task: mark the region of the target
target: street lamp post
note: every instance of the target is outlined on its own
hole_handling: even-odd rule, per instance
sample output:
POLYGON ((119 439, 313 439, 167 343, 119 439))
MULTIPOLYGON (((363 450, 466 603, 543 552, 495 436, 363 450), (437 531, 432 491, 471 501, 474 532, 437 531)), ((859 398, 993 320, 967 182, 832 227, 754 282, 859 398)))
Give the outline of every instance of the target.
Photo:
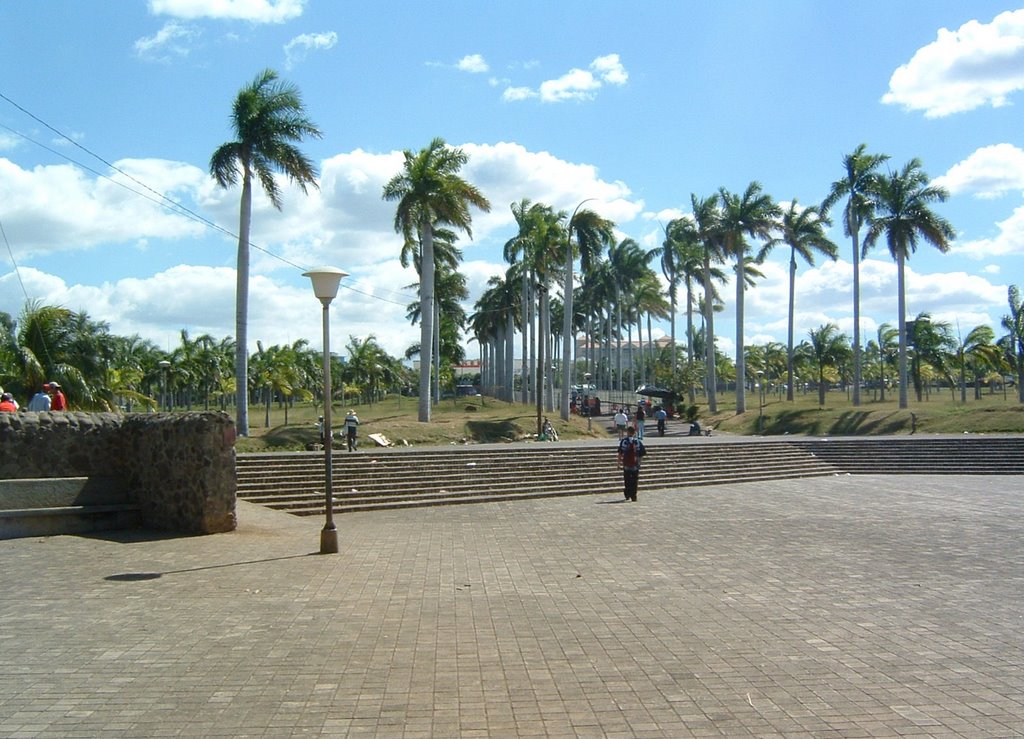
POLYGON ((161 368, 162 380, 162 394, 163 396, 161 405, 164 411, 168 410, 167 386, 168 380, 168 372, 171 365, 170 361, 165 359, 159 361, 157 365, 161 368))
POLYGON ((763 370, 757 370, 759 398, 758 434, 763 434, 763 420, 764 396, 763 370))
POLYGON ((584 372, 584 376, 585 388, 583 392, 583 405, 581 406, 586 414, 588 425, 588 431, 592 430, 592 422, 590 401, 591 401, 589 394, 592 375, 588 372, 584 372))
POLYGON ((336 296, 341 280, 349 274, 345 271, 335 267, 323 266, 302 274, 311 279, 315 295, 322 303, 323 348, 324 436, 325 496, 325 526, 321 532, 320 547, 320 554, 337 553, 339 549, 337 531, 333 518, 333 479, 332 456, 331 396, 329 309, 331 303, 336 296))

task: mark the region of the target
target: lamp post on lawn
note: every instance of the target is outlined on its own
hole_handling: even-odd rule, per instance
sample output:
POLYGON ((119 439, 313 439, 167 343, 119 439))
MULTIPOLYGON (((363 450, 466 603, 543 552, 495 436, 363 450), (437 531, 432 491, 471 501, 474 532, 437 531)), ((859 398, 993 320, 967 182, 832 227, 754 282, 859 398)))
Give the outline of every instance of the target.
POLYGON ((584 372, 584 387, 582 390, 582 404, 581 409, 586 413, 588 426, 588 431, 592 430, 591 406, 590 389, 592 375, 588 372, 584 372))
POLYGON ((167 388, 168 380, 168 372, 171 365, 170 361, 165 359, 159 361, 157 365, 161 368, 162 382, 162 394, 163 396, 161 405, 163 410, 168 410, 167 388))
POLYGON ((756 374, 758 378, 757 386, 758 390, 759 404, 758 429, 758 434, 763 434, 763 419, 764 395, 763 370, 757 370, 756 374))
POLYGON ((336 296, 341 280, 349 274, 345 271, 335 267, 324 266, 302 273, 311 279, 315 295, 322 303, 323 346, 324 440, 325 488, 325 525, 321 533, 320 554, 335 553, 339 551, 338 537, 333 518, 333 490, 331 406, 331 387, 329 333, 329 308, 332 301, 336 296))

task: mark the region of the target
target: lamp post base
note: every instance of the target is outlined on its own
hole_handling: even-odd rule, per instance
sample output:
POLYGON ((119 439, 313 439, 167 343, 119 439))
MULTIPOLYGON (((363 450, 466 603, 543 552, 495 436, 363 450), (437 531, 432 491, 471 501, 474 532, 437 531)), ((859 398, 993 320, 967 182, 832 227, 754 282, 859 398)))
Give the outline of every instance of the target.
POLYGON ((326 527, 321 531, 320 548, 320 554, 339 553, 338 533, 336 528, 330 528, 326 527))

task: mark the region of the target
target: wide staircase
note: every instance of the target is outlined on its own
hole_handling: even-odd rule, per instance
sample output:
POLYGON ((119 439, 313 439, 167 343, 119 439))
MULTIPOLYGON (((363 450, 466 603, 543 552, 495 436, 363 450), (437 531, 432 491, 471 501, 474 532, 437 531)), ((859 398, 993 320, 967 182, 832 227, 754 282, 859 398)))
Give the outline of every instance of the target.
MULTIPOLYGON (((615 462, 614 440, 601 444, 540 443, 520 446, 488 445, 425 450, 367 449, 355 453, 335 452, 332 457, 334 511, 338 512, 588 494, 621 494, 621 476, 615 462)), ((649 444, 641 479, 641 491, 676 489, 689 486, 851 474, 1024 474, 1024 437, 987 436, 983 437, 899 437, 895 438, 731 439, 718 438, 660 439, 649 444)), ((237 460, 238 497, 299 515, 322 515, 324 511, 324 456, 322 452, 239 454, 237 460)))

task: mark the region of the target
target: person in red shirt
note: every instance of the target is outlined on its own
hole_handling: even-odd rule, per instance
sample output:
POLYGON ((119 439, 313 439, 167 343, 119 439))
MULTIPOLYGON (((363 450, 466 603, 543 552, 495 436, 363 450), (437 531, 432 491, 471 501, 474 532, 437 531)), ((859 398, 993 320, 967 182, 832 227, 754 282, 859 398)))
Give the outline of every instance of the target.
POLYGON ((51 406, 50 410, 55 411, 67 411, 67 400, 58 383, 52 381, 48 384, 50 385, 51 399, 51 406))
POLYGON ((0 412, 9 412, 13 413, 17 411, 17 407, 13 399, 13 394, 4 392, 0 397, 0 412))

